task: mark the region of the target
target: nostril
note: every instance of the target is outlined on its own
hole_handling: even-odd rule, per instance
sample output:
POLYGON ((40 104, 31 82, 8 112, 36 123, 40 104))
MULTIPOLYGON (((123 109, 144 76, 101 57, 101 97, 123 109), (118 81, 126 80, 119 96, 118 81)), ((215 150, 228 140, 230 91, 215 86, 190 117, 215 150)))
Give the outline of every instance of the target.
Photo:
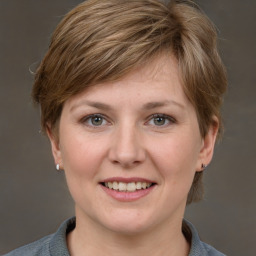
POLYGON ((144 161, 145 157, 145 152, 144 148, 141 144, 141 140, 139 140, 136 134, 137 134, 133 127, 129 127, 129 125, 128 125, 120 127, 121 130, 119 134, 115 134, 117 135, 113 141, 110 148, 109 155, 109 159, 115 164, 120 164, 121 166, 128 167, 132 166, 137 165, 144 161))
POLYGON ((130 168, 138 165, 142 163, 143 162, 134 158, 136 157, 118 157, 110 159, 112 163, 112 164, 117 165, 119 165, 123 167, 124 168, 130 168))

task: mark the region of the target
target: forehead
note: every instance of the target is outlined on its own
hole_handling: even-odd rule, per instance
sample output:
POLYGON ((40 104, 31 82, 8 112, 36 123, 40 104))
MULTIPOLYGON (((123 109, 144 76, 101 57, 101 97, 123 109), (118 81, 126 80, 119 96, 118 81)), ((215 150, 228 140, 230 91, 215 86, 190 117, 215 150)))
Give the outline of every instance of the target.
POLYGON ((131 101, 135 96, 145 100, 145 98, 155 98, 159 100, 163 98, 162 100, 168 100, 168 97, 177 98, 181 101, 185 102, 187 99, 184 93, 179 74, 178 63, 175 57, 169 54, 164 55, 161 55, 146 63, 142 66, 135 68, 127 75, 116 81, 102 83, 98 83, 86 89, 77 95, 70 98, 66 103, 67 105, 71 104, 72 105, 84 98, 92 99, 95 98, 101 99, 106 102, 110 102, 117 99, 121 100, 132 95, 131 101))

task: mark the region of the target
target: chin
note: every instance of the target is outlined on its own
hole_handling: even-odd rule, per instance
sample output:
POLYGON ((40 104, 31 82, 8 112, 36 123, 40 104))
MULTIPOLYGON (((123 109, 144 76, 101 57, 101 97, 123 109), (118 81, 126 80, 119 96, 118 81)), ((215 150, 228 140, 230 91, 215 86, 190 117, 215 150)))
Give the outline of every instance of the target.
POLYGON ((147 231, 154 227, 156 225, 156 221, 154 221, 152 217, 148 213, 144 214, 142 212, 135 209, 133 210, 129 209, 131 210, 125 210, 119 211, 115 214, 107 216, 108 217, 103 220, 102 219, 102 224, 109 230, 116 233, 126 235, 133 235, 142 233, 147 231))
POLYGON ((119 223, 119 222, 117 223, 108 225, 108 229, 113 232, 119 235, 130 236, 138 235, 143 233, 149 230, 151 225, 149 225, 141 223, 119 223))

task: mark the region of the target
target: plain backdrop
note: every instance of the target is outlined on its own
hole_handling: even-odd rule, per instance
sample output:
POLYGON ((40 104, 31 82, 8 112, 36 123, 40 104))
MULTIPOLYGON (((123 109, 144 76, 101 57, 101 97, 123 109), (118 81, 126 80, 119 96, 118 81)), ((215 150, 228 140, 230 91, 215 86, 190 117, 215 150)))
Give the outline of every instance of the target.
MULTIPOLYGON (((40 132, 39 115, 38 110, 33 107, 30 97, 33 78, 29 70, 34 70, 42 58, 47 48, 51 34, 57 24, 66 12, 82 1, 74 0, 0 0, 0 183, 0 255, 17 247, 30 242, 55 231, 61 222, 74 214, 72 200, 68 192, 63 174, 56 172, 48 141, 40 132)), ((222 57, 227 67, 229 82, 229 89, 225 101, 223 109, 225 123, 225 132, 223 140, 216 148, 214 159, 205 174, 206 195, 205 200, 197 204, 187 207, 186 218, 195 224, 203 240, 211 244, 228 255, 237 256, 245 255, 254 256, 256 249, 256 168, 255 164, 256 156, 256 0, 200 0, 196 1, 217 26, 220 39, 219 44, 222 57)))

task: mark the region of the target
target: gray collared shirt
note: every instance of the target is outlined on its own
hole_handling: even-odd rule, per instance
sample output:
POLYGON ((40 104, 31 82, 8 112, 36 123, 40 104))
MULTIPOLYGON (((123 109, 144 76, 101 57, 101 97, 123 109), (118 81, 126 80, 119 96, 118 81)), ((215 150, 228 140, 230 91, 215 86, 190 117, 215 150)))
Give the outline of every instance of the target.
MULTIPOLYGON (((7 254, 3 255, 4 256, 64 256, 70 256, 67 246, 66 241, 66 234, 75 228, 75 217, 65 221, 59 228, 56 233, 45 237, 37 241, 17 249, 7 254)), ((201 241, 197 232, 194 226, 188 221, 184 220, 187 227, 189 227, 191 235, 191 247, 190 252, 188 256, 226 256, 215 249, 211 246, 201 241)))

